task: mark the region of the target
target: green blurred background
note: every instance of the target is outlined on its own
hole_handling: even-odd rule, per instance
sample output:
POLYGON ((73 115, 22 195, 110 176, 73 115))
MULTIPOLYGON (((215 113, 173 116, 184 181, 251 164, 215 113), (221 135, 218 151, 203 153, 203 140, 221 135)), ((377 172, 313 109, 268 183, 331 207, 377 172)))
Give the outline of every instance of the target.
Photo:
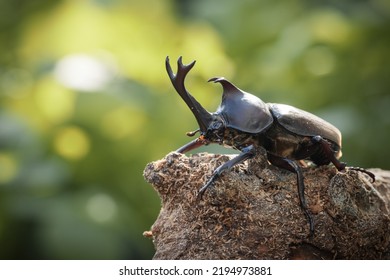
MULTIPOLYGON (((59 0, 0 0, 0 255, 2 259, 150 259, 154 252, 152 242, 142 236, 143 231, 148 230, 159 213, 160 202, 156 193, 143 179, 142 172, 148 162, 159 159, 189 141, 184 132, 197 128, 195 119, 171 86, 164 67, 165 56, 169 55, 174 66, 178 56, 183 55, 185 64, 195 59, 197 63, 187 79, 187 87, 207 109, 214 112, 221 98, 221 87, 205 83, 212 76, 225 76, 241 88, 256 94, 267 102, 285 103, 313 112, 335 124, 343 133, 343 160, 354 166, 390 168, 390 152, 388 141, 390 129, 390 0, 273 1, 269 0, 218 1, 208 0, 191 1, 59 0)), ((206 147, 208 152, 225 152, 220 148, 206 147)))

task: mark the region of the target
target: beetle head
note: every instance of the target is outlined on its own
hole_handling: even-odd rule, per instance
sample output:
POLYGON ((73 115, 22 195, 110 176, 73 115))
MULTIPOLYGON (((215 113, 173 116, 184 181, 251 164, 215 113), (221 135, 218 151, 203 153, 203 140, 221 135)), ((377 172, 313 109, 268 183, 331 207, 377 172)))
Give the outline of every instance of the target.
POLYGON ((222 85, 223 89, 222 101, 219 107, 215 113, 208 112, 186 89, 184 83, 185 78, 194 65, 195 61, 184 66, 181 56, 177 61, 178 69, 176 74, 174 74, 170 65, 168 56, 166 59, 166 69, 173 85, 181 97, 193 113, 199 125, 199 130, 189 133, 188 136, 193 136, 197 131, 201 131, 201 140, 205 145, 209 142, 222 142, 224 128, 230 128, 249 133, 258 133, 262 131, 272 124, 273 120, 267 104, 257 97, 241 90, 224 78, 213 78, 208 81, 218 82, 222 85))
POLYGON ((273 123, 273 119, 267 104, 257 97, 249 93, 243 91, 227 80, 222 77, 209 79, 209 82, 218 82, 222 85, 223 89, 222 101, 217 111, 212 115, 216 116, 220 116, 226 125, 226 127, 235 129, 249 133, 259 133, 273 123))

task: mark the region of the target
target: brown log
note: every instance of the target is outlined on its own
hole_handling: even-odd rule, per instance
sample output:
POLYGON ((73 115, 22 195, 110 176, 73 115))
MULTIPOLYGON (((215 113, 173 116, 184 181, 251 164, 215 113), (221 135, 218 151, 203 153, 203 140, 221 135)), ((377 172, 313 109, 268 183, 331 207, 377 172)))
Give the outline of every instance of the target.
POLYGON ((159 215, 151 229, 143 234, 152 238, 156 249, 154 259, 390 259, 390 171, 378 169, 368 169, 376 175, 375 184, 363 173, 354 171, 338 172, 332 165, 319 167, 311 166, 303 168, 306 188, 305 193, 309 208, 313 215, 315 226, 315 233, 313 237, 309 237, 309 224, 299 204, 296 178, 294 174, 269 165, 264 155, 257 157, 235 167, 221 175, 210 189, 206 191, 201 201, 196 200, 199 189, 211 175, 215 168, 228 160, 232 156, 203 153, 190 156, 171 152, 165 158, 148 164, 144 171, 144 177, 155 188, 161 199, 162 207, 159 215))

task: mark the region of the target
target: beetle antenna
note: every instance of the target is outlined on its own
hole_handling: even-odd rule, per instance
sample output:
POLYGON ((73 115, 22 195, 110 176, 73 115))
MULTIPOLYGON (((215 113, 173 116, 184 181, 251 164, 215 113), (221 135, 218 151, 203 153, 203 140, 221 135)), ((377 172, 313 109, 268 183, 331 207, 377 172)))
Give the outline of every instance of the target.
POLYGON ((200 132, 200 129, 196 129, 195 131, 191 131, 186 133, 187 136, 192 137, 197 133, 200 132))

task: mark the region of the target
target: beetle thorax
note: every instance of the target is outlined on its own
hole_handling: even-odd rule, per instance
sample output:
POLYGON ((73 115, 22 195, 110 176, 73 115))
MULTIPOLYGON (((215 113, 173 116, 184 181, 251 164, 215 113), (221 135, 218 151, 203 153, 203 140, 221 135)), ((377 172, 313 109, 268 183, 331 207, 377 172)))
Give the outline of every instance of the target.
POLYGON ((229 128, 225 126, 223 120, 222 122, 220 118, 212 123, 207 131, 204 135, 205 140, 210 143, 215 143, 239 150, 244 148, 257 142, 254 135, 240 131, 235 129, 229 128))
POLYGON ((245 133, 241 131, 234 129, 226 128, 224 132, 224 136, 223 145, 226 146, 231 147, 238 150, 241 150, 246 147, 252 145, 256 145, 258 142, 253 134, 245 133))

